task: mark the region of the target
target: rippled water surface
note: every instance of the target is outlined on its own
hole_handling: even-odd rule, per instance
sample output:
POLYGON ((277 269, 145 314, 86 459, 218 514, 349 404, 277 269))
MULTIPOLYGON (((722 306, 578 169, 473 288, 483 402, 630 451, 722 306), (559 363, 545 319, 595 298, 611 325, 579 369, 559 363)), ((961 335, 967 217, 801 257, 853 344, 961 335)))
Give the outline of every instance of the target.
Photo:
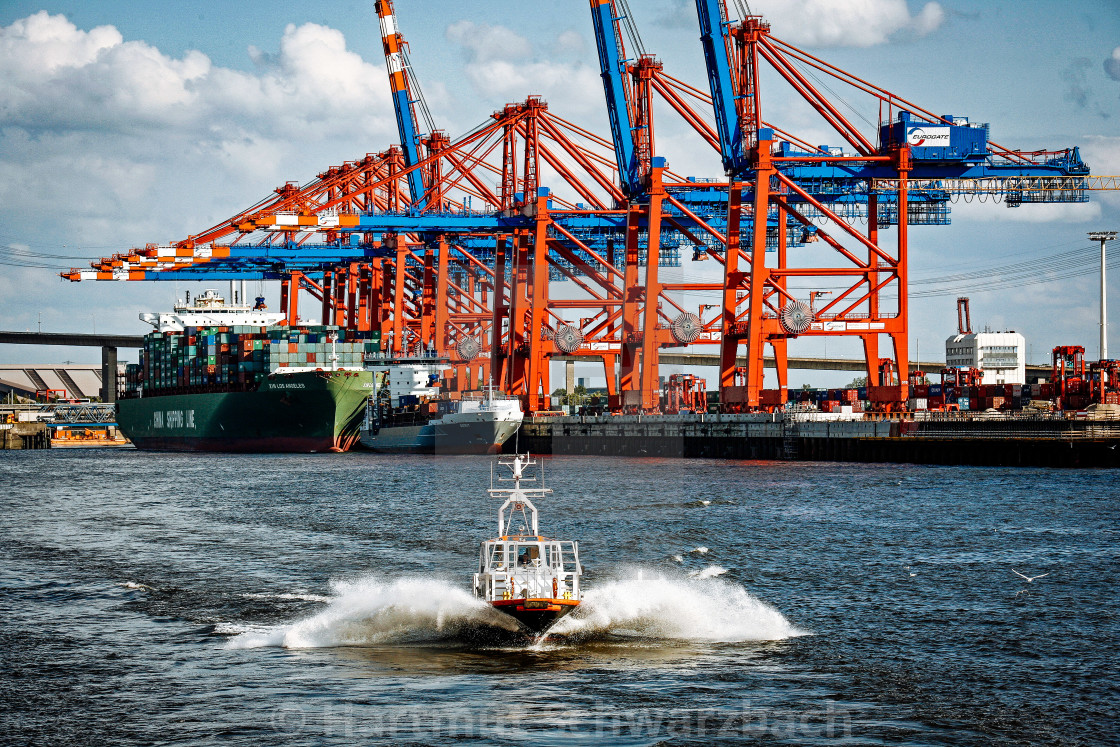
POLYGON ((491 462, 483 457, 434 458, 369 455, 212 456, 76 451, 0 452, 0 737, 5 743, 109 744, 707 744, 1099 744, 1120 742, 1117 601, 1120 486, 1113 472, 681 460, 545 458, 546 479, 556 493, 541 504, 543 531, 579 541, 586 572, 584 606, 541 643, 511 635, 507 620, 469 596, 479 542, 494 531, 496 503, 486 496, 491 462))

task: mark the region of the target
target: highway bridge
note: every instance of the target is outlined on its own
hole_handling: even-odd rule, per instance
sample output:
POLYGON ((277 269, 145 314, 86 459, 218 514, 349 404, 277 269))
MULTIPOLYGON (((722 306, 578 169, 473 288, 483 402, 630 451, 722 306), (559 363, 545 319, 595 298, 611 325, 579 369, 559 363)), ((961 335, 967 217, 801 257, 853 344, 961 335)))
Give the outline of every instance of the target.
POLYGON ((127 348, 143 348, 143 335, 121 335, 78 333, 57 333, 0 331, 0 344, 101 347, 102 351, 102 368, 100 396, 103 402, 111 403, 116 401, 117 362, 117 349, 122 347, 127 348))

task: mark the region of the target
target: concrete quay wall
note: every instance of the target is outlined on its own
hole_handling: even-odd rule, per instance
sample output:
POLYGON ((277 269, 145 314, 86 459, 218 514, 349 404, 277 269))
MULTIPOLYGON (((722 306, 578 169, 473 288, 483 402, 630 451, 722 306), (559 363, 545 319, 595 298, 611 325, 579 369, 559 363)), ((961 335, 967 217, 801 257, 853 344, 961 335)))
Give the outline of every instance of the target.
POLYGON ((674 416, 536 417, 525 421, 517 438, 508 441, 505 448, 547 454, 704 458, 750 460, 833 461, 1017 466, 1120 467, 1120 421, 1030 420, 920 421, 903 420, 799 419, 773 415, 696 415, 674 416))

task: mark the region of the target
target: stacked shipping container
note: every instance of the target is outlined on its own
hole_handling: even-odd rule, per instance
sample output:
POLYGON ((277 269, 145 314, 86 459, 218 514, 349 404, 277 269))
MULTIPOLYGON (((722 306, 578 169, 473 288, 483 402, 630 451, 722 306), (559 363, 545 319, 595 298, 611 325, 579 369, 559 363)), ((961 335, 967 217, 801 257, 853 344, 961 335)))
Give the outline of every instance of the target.
POLYGON ((147 334, 139 363, 125 366, 125 395, 136 394, 142 386, 145 393, 197 390, 236 390, 253 389, 263 379, 280 368, 331 368, 332 349, 337 356, 336 365, 341 368, 362 368, 365 354, 380 352, 380 332, 357 332, 333 326, 279 327, 232 326, 224 327, 187 328, 182 332, 147 334), (334 344, 329 339, 332 334, 338 337, 334 344))
MULTIPOLYGON (((1056 395, 1054 384, 1048 383, 1036 384, 1007 384, 960 387, 938 384, 916 385, 910 388, 910 397, 907 403, 911 411, 935 410, 983 411, 988 409, 1017 410, 1029 407, 1032 401, 1052 401, 1056 395)), ((823 412, 840 412, 843 407, 852 406, 851 412, 862 412, 869 399, 867 388, 855 389, 826 389, 789 391, 789 401, 815 406, 823 412)), ((1083 392, 1075 384, 1066 397, 1072 404, 1083 407, 1090 403, 1087 391, 1083 392)), ((1105 402, 1120 401, 1120 394, 1110 393, 1105 395, 1105 402)), ((769 404, 778 398, 773 396, 762 403, 769 404)))

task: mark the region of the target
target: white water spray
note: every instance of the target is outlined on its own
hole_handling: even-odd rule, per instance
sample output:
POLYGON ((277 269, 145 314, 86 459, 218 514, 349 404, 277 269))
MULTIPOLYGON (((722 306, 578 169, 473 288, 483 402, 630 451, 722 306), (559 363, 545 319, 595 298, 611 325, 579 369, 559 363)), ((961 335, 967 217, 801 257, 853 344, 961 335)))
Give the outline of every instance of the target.
MULTIPOLYGON (((388 645, 460 640, 514 632, 518 629, 514 621, 460 587, 444 581, 416 578, 389 580, 373 577, 334 583, 326 608, 297 622, 261 629, 219 625, 217 632, 241 632, 228 642, 229 648, 253 648, 271 646, 303 648, 357 645, 388 645)), ((711 578, 727 571, 719 566, 710 566, 689 579, 656 577, 608 582, 587 591, 580 609, 562 620, 549 632, 576 641, 606 637, 658 640, 751 641, 779 640, 804 634, 777 611, 732 582, 711 578)))
POLYGON ((711 565, 703 569, 692 570, 689 574, 689 578, 706 579, 716 577, 727 573, 728 569, 718 565, 711 565))
POLYGON ((580 609, 557 623, 550 632, 575 637, 608 635, 649 639, 724 641, 761 641, 780 640, 807 634, 790 623, 779 611, 757 599, 740 586, 724 579, 703 578, 681 579, 659 577, 610 582, 587 591, 580 609))
POLYGON ((253 648, 267 646, 281 646, 287 648, 309 648, 331 646, 386 644, 429 641, 451 638, 470 630, 487 627, 510 631, 518 629, 516 622, 471 595, 468 591, 446 582, 432 579, 406 578, 388 581, 375 576, 358 580, 332 583, 332 594, 325 609, 309 617, 262 632, 248 632, 231 639, 230 648, 253 648))

